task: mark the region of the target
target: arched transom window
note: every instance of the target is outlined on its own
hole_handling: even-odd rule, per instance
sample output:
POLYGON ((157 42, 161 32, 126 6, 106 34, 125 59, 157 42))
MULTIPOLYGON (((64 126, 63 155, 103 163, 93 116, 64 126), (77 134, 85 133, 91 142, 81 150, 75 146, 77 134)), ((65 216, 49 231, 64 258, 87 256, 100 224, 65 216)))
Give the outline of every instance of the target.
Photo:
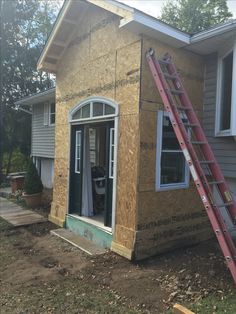
POLYGON ((94 100, 88 100, 83 102, 71 111, 71 121, 84 120, 91 119, 95 119, 113 117, 117 115, 117 108, 114 104, 103 99, 98 99, 94 100))

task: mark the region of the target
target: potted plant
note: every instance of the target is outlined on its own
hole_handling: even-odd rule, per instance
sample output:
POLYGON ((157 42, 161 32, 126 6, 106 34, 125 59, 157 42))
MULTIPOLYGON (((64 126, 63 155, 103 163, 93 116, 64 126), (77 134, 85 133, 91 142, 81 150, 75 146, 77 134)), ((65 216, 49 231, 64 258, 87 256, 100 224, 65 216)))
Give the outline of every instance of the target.
POLYGON ((27 171, 24 183, 24 190, 23 197, 28 207, 33 208, 39 207, 41 204, 41 198, 42 194, 43 186, 41 179, 38 174, 37 170, 33 162, 31 160, 28 166, 27 171))

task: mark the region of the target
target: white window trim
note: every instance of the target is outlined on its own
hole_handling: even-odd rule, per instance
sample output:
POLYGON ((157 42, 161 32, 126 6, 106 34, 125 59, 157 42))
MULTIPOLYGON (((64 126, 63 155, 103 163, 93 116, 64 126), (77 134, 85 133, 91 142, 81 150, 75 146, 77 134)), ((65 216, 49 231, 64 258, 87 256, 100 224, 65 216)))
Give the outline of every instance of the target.
POLYGON ((51 113, 51 106, 55 103, 51 103, 47 106, 49 107, 48 112, 48 121, 49 119, 48 125, 50 126, 54 126, 55 125, 55 121, 54 123, 51 123, 51 115, 54 115, 56 120, 56 109, 55 107, 55 112, 53 113, 51 113))
POLYGON ((169 116, 169 113, 167 112, 162 111, 158 111, 157 116, 157 134, 156 138, 157 142, 156 149, 156 191, 176 190, 177 189, 185 189, 189 187, 189 183, 190 175, 189 168, 187 163, 185 159, 185 178, 184 182, 179 183, 167 184, 162 185, 161 182, 161 158, 162 152, 168 151, 169 152, 176 152, 180 153, 180 151, 178 150, 162 150, 162 146, 163 126, 163 117, 165 116, 169 116))
POLYGON ((118 116, 118 106, 115 102, 105 98, 101 97, 89 97, 74 107, 69 113, 69 122, 71 123, 80 122, 84 122, 94 120, 101 120, 102 118, 107 120, 115 117, 118 116), (88 104, 89 104, 90 104, 90 116, 86 118, 74 119, 73 120, 73 116, 78 110, 88 104), (103 115, 99 116, 92 116, 92 110, 94 101, 95 102, 99 102, 103 104, 103 115), (114 108, 115 109, 115 113, 114 114, 104 115, 104 111, 105 105, 108 105, 114 108))
POLYGON ((44 104, 44 126, 48 126, 49 124, 49 103, 47 102, 45 103, 44 104))
POLYGON ((235 43, 231 46, 232 47, 227 49, 227 52, 221 53, 218 58, 217 79, 217 84, 216 103, 215 124, 215 136, 218 137, 231 136, 235 136, 236 134, 236 87, 234 83, 232 85, 231 106, 231 118, 230 125, 231 125, 230 129, 226 130, 220 130, 221 107, 221 103, 222 83, 222 68, 223 60, 226 56, 232 52, 233 52, 233 65, 232 82, 236 82, 236 40, 235 43))

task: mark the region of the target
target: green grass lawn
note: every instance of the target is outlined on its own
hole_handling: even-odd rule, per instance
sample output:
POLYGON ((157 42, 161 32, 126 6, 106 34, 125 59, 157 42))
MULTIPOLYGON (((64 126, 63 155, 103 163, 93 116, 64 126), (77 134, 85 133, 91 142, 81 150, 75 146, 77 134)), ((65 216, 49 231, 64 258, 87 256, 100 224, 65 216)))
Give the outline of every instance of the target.
POLYGON ((236 301, 235 294, 230 293, 227 295, 218 296, 220 295, 214 295, 210 296, 195 304, 188 307, 193 311, 193 312, 203 314, 210 314, 214 313, 221 314, 221 313, 234 314, 236 313, 236 301))

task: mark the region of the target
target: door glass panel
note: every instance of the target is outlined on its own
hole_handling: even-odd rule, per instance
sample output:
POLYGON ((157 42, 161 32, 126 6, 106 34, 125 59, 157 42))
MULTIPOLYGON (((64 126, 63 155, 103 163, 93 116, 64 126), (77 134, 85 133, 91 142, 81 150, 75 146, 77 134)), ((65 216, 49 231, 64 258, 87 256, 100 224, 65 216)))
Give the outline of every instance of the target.
POLYGON ((77 159, 77 171, 75 172, 80 173, 80 159, 77 159))
POLYGON ((114 165, 114 128, 111 128, 110 131, 110 143, 109 160, 109 178, 113 179, 114 165))
POLYGON ((81 151, 80 146, 78 146, 77 153, 77 159, 80 159, 81 157, 81 151))
POLYGON ((114 162, 111 162, 110 167, 110 176, 108 177, 113 178, 113 172, 114 166, 114 162))
POLYGON ((76 131, 76 137, 75 144, 76 142, 75 149, 75 173, 80 173, 81 171, 81 141, 82 132, 80 131, 76 131))

